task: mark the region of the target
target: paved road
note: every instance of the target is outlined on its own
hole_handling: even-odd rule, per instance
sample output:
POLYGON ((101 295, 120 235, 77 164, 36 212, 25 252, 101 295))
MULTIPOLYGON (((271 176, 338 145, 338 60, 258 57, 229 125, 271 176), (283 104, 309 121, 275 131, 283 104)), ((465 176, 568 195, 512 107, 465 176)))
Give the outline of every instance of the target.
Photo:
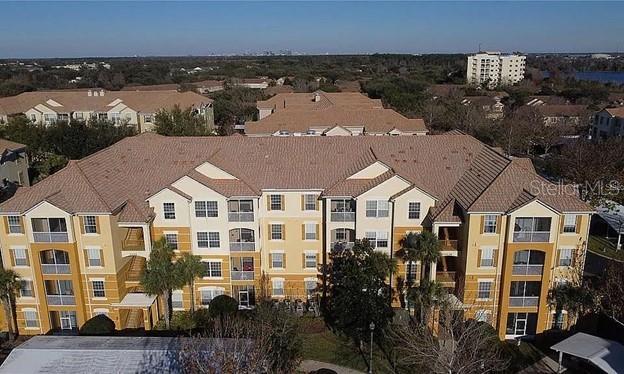
POLYGON ((311 360, 304 360, 298 369, 304 373, 308 373, 322 368, 325 368, 333 370, 339 374, 364 374, 363 372, 353 369, 327 363, 311 360))

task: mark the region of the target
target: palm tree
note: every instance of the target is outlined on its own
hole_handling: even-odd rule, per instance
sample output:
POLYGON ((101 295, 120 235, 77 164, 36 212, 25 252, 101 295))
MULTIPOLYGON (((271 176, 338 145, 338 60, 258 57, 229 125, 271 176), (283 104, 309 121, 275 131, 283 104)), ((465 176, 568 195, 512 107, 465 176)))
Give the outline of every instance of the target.
POLYGON ((165 317, 165 325, 168 330, 170 327, 170 318, 171 314, 170 305, 170 297, 172 290, 183 286, 183 281, 179 279, 179 275, 173 262, 174 254, 173 249, 167 242, 164 236, 154 242, 150 256, 141 275, 140 282, 147 294, 162 296, 164 301, 165 317))
POLYGON ((418 309, 420 313, 420 323, 427 323, 430 316, 431 316, 433 308, 439 305, 443 302, 445 291, 443 287, 439 282, 423 279, 417 287, 413 287, 409 290, 407 295, 408 301, 414 304, 418 309))
POLYGON ((199 256, 193 255, 186 253, 176 262, 176 269, 178 273, 177 278, 190 287, 191 299, 191 313, 195 312, 195 292, 194 288, 195 278, 200 277, 205 274, 205 268, 199 256))
POLYGON ((564 310, 568 312, 569 320, 569 324, 580 314, 584 313, 596 305, 594 296, 589 287, 579 286, 574 286, 570 284, 560 284, 549 291, 547 298, 549 305, 555 308, 555 317, 556 325, 553 327, 562 328, 557 321, 561 321, 561 317, 564 310))
MULTIPOLYGON (((401 248, 397 252, 397 256, 402 259, 406 266, 410 263, 415 264, 420 258, 418 248, 419 234, 417 233, 410 232, 403 237, 400 241, 401 248)), ((406 281, 408 288, 411 287, 414 281, 411 277, 407 276, 406 281)))
POLYGON ((8 322, 9 337, 10 341, 15 339, 17 332, 17 328, 16 317, 14 313, 15 307, 15 294, 19 291, 21 283, 18 275, 12 270, 8 270, 0 267, 0 299, 3 305, 8 322))
POLYGON ((431 270, 430 267, 430 263, 437 262, 441 255, 441 244, 437 237, 434 233, 428 231, 424 231, 418 235, 416 250, 419 258, 422 264, 422 270, 421 279, 424 280, 431 270))

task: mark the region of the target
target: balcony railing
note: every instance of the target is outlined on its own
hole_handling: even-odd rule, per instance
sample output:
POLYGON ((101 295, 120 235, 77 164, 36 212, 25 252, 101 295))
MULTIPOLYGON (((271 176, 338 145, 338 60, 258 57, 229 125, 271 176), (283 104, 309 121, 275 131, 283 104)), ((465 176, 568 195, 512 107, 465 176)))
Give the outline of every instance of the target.
POLYGON ((549 242, 550 232, 532 232, 526 231, 524 232, 514 232, 513 237, 514 242, 549 242))
POLYGON ((527 264, 523 264, 519 265, 513 265, 512 270, 512 275, 527 275, 525 276, 534 275, 542 275, 543 271, 543 265, 539 264, 533 264, 525 265, 527 264))
POLYGON ((228 218, 229 222, 253 222, 254 220, 254 212, 228 212, 228 218))
POLYGON ((46 295, 48 305, 75 305, 75 299, 74 295, 46 295))
POLYGON ((231 271, 231 279, 234 280, 253 280, 254 278, 254 271, 233 271, 235 270, 231 271))
POLYGON ((446 240, 442 239, 440 241, 443 248, 441 249, 444 250, 457 251, 458 249, 458 240, 446 240))
POLYGON ((69 274, 71 273, 69 264, 41 264, 41 269, 43 274, 69 274))
POLYGON ((448 271, 444 272, 445 271, 439 271, 441 272, 436 272, 436 281, 443 283, 452 283, 456 281, 456 272, 452 271, 448 271))
POLYGON ((254 251, 255 249, 255 242, 230 242, 230 251, 254 251))
POLYGON ((344 247, 342 248, 348 249, 352 248, 354 246, 354 242, 339 241, 335 241, 331 243, 331 248, 333 249, 337 247, 335 246, 341 245, 344 247))
POLYGON ((537 296, 511 296, 509 299, 509 306, 512 307, 533 307, 538 306, 539 301, 539 297, 537 296))
POLYGON ((332 222, 354 222, 355 220, 355 212, 331 212, 331 213, 330 217, 332 222))
POLYGON ((46 242, 44 243, 53 242, 68 242, 68 232, 34 232, 33 235, 34 242, 46 242))

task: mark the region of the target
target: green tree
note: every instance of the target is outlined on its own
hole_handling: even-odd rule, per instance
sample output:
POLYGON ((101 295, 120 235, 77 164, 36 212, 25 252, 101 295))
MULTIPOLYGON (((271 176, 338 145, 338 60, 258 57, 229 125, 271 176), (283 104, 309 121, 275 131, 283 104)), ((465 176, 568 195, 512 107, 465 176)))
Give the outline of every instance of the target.
POLYGON ((409 233, 403 237, 400 241, 401 248, 397 252, 397 256, 405 262, 412 262, 421 261, 421 279, 425 279, 428 274, 427 270, 431 262, 437 262, 441 255, 441 244, 437 237, 434 233, 428 231, 424 231, 420 233, 409 233))
POLYGON ((555 328, 562 328, 560 321, 562 321, 562 314, 564 310, 568 312, 568 325, 572 325, 579 316, 598 306, 592 289, 584 285, 577 286, 567 283, 556 286, 549 291, 547 298, 549 305, 555 309, 555 328))
POLYGON ((204 136, 210 134, 207 127, 206 119, 189 108, 183 110, 177 104, 170 110, 161 109, 155 116, 155 129, 158 134, 169 136, 204 136))
POLYGON ((160 296, 164 299, 165 317, 165 325, 168 330, 170 327, 170 319, 171 315, 170 302, 171 291, 180 287, 184 284, 184 280, 180 279, 179 274, 173 261, 174 255, 173 248, 167 243, 166 238, 162 237, 154 243, 149 258, 141 275, 140 279, 140 283, 147 294, 160 296))
MULTIPOLYGON (((420 260, 419 245, 419 238, 420 234, 412 232, 409 232, 399 241, 400 247, 396 254, 406 265, 410 263, 413 265, 420 260)), ((405 279, 407 287, 411 287, 415 280, 408 276, 405 279)))
POLYGON ((420 281, 419 285, 415 287, 411 287, 408 291, 407 297, 408 303, 414 305, 420 317, 419 322, 427 323, 432 315, 435 307, 440 305, 445 299, 446 293, 442 285, 438 282, 425 279, 420 281))
POLYGON ((16 294, 19 290, 21 285, 19 277, 14 271, 5 269, 0 267, 0 299, 4 307, 9 333, 9 339, 14 340, 17 333, 17 325, 15 313, 15 302, 16 294))
POLYGON ((327 278, 328 296, 324 301, 325 317, 326 323, 358 342, 365 340, 367 336, 370 323, 374 321, 377 331, 382 331, 392 318, 394 313, 390 305, 391 290, 386 282, 396 267, 394 261, 386 254, 375 250, 367 239, 362 240, 356 240, 352 248, 340 247, 334 249, 330 254, 329 264, 326 270, 327 278))
POLYGON ((176 263, 177 278, 181 280, 184 284, 189 286, 191 295, 191 306, 190 310, 192 314, 195 310, 195 291, 194 287, 195 283, 195 278, 200 277, 205 273, 205 268, 200 257, 189 253, 184 253, 181 258, 178 259, 176 263))

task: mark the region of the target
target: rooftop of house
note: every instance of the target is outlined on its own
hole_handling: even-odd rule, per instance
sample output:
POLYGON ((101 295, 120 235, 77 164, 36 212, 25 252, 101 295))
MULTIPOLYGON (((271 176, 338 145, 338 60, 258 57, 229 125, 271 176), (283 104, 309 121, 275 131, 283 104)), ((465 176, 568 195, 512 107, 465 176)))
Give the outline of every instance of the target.
POLYGON ((430 136, 371 137, 165 137, 150 132, 127 138, 107 148, 78 161, 70 161, 66 167, 31 187, 20 187, 14 196, 0 205, 1 213, 24 213, 41 202, 46 201, 68 212, 119 213, 123 222, 148 222, 154 214, 145 200, 185 176, 226 196, 260 196, 262 189, 320 189, 325 196, 355 196, 382 181, 397 176, 437 199, 442 204, 451 202, 467 211, 505 212, 522 204, 538 199, 557 211, 591 211, 590 207, 566 189, 560 189, 538 176, 528 159, 510 159, 470 136, 456 133, 430 136), (388 167, 388 171, 372 180, 356 180, 347 178, 377 161, 388 167), (214 179, 203 174, 196 169, 207 162, 231 175, 237 179, 214 179))
POLYGON ((26 148, 26 145, 8 140, 0 138, 0 154, 4 154, 4 152, 9 151, 14 151, 21 150, 26 148))
POLYGON ((371 99, 361 93, 352 92, 329 93, 322 91, 317 91, 313 93, 288 93, 278 94, 265 101, 259 101, 257 105, 258 109, 270 109, 273 113, 257 121, 248 121, 245 125, 245 133, 250 135, 271 134, 284 130, 293 133, 297 132, 306 133, 310 128, 326 130, 337 126, 346 127, 363 127, 366 132, 373 133, 386 133, 395 129, 405 132, 427 132, 423 119, 410 119, 391 109, 384 109, 380 99, 371 99))
POLYGON ((608 112, 611 116, 616 117, 624 117, 624 106, 619 106, 621 107, 607 108, 603 109, 608 112))
POLYGON ((59 113, 66 113, 78 111, 108 111, 120 103, 138 112, 153 113, 163 108, 168 109, 176 105, 186 108, 206 104, 210 104, 213 100, 192 92, 178 92, 173 90, 157 91, 106 91, 99 89, 95 90, 66 90, 25 92, 15 96, 0 98, 0 114, 14 114, 23 113, 40 105, 44 106, 49 110, 59 113))

